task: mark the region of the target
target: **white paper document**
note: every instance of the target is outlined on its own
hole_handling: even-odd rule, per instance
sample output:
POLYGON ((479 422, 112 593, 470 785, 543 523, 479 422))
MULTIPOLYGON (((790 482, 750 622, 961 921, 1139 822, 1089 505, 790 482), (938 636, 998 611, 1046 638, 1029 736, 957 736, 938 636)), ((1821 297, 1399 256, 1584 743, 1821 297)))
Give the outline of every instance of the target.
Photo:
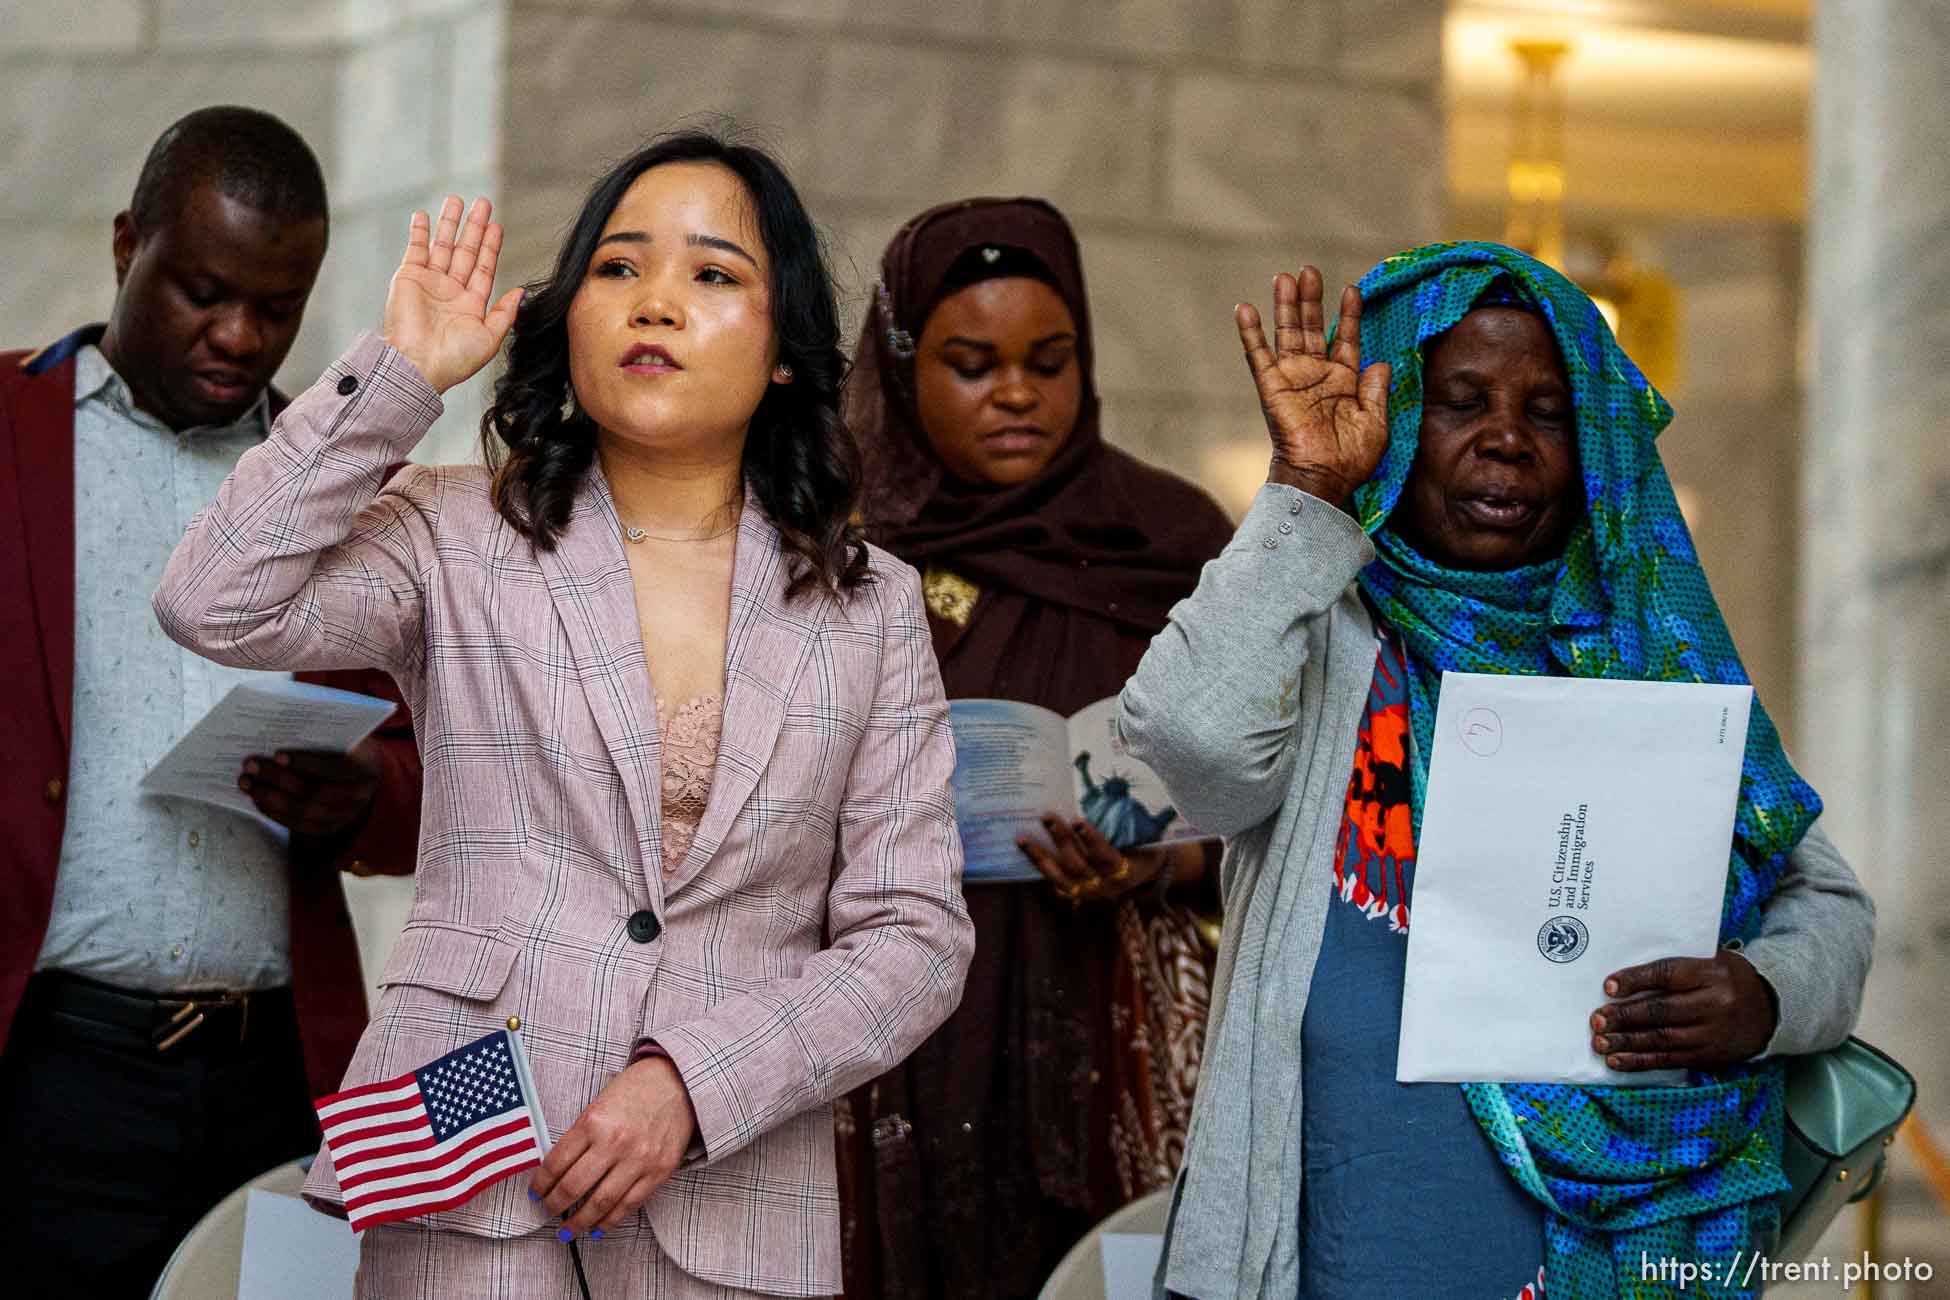
POLYGON ((238 1300, 341 1300, 353 1294, 359 1251, 358 1240, 345 1220, 319 1212, 295 1197, 253 1188, 248 1192, 239 1273, 238 1300))
POLYGON ((1150 1300, 1154 1293, 1153 1282, 1162 1253, 1163 1237, 1157 1234, 1104 1233, 1099 1235, 1105 1300, 1150 1300))
POLYGON ((242 763, 251 755, 270 755, 279 750, 328 750, 344 753, 371 734, 394 709, 390 701, 327 687, 279 678, 235 686, 141 779, 140 788, 144 793, 186 798, 262 819, 248 795, 237 786, 242 763))
POLYGON ((1412 895, 1397 1077, 1400 1082, 1447 1081, 1543 1082, 1651 1086, 1681 1081, 1682 1071, 1614 1073, 1592 1049, 1589 1016, 1606 1002, 1603 979, 1621 968, 1668 956, 1710 956, 1716 951, 1738 785, 1753 691, 1747 686, 1446 673, 1443 679, 1412 895))

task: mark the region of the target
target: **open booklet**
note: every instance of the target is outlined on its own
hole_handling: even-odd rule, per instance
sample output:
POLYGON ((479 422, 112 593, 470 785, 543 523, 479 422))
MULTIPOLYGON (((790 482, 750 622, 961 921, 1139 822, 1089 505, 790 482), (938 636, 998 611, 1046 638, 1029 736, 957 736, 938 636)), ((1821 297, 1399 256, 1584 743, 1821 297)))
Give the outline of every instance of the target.
POLYGON ((1086 819, 1119 849, 1139 848, 1159 841, 1203 838, 1173 807, 1159 777, 1126 752, 1114 732, 1115 697, 1094 702, 1068 718, 1039 706, 993 699, 951 700, 950 717, 958 750, 953 785, 965 855, 964 879, 974 881, 1034 881, 1043 879, 1015 842, 1019 836, 1049 842, 1039 818, 1052 809, 1069 820, 1086 819))

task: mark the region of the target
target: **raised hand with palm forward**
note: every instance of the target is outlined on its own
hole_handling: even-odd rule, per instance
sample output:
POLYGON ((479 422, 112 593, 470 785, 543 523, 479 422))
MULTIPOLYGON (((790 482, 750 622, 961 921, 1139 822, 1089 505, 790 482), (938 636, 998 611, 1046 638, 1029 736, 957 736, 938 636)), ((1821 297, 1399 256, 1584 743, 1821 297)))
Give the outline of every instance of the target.
POLYGON ((461 198, 450 195, 444 202, 435 228, 424 211, 413 213, 404 257, 392 280, 383 316, 382 332, 388 343, 405 355, 437 391, 443 392, 467 379, 489 363, 513 324, 523 294, 520 288, 510 290, 489 306, 503 234, 501 225, 491 221, 492 205, 486 198, 477 199, 463 226, 461 198))
POLYGON ((1353 490, 1372 474, 1387 446, 1390 366, 1382 362, 1360 371, 1360 294, 1352 285, 1343 290, 1339 324, 1331 350, 1326 343, 1322 304, 1323 280, 1315 266, 1304 266, 1299 278, 1283 272, 1274 278, 1275 345, 1269 348, 1256 307, 1243 302, 1235 308, 1235 323, 1254 379, 1273 448, 1268 480, 1298 488, 1342 508, 1353 490))

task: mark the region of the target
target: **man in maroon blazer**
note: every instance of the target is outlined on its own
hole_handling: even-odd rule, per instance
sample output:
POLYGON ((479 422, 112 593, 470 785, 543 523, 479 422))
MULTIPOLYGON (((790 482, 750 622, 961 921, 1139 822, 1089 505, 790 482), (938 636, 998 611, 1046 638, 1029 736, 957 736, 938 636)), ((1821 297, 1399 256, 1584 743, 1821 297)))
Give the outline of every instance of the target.
MULTIPOLYGON (((253 110, 222 108, 191 113, 157 140, 112 238, 118 288, 111 318, 32 354, 0 353, 0 735, 8 749, 0 789, 0 1045, 0 1223, 21 1242, 9 1274, 76 1296, 145 1295, 181 1234, 232 1186, 317 1144, 308 1098, 337 1088, 366 1017, 357 948, 337 874, 411 871, 419 826, 420 768, 404 709, 350 755, 310 752, 255 756, 238 776, 260 810, 291 835, 193 803, 140 797, 134 783, 243 674, 185 657, 155 629, 149 597, 193 510, 209 500, 238 453, 263 437, 282 402, 268 385, 291 346, 326 247, 325 184, 309 148, 281 121, 253 110)), ((399 699, 384 673, 318 674, 323 683, 399 699)))

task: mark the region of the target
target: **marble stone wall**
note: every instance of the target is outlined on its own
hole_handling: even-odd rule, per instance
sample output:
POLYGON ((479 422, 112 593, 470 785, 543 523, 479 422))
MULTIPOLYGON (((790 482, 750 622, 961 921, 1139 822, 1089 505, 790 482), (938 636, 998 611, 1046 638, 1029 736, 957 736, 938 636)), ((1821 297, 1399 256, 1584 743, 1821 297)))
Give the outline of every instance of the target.
POLYGON ((1751 678, 1791 748, 1799 743, 1795 678, 1797 513, 1802 397, 1797 370, 1802 229, 1795 222, 1699 222, 1672 223, 1646 235, 1659 267, 1679 287, 1681 380, 1670 394, 1677 414, 1658 442, 1713 589, 1751 678))
MULTIPOLYGON (((0 230, 0 347, 35 346, 105 314, 114 295, 109 223, 127 204, 142 160, 164 126, 195 107, 233 102, 274 112, 307 138, 325 170, 332 211, 331 244, 298 341, 279 377, 285 389, 303 388, 360 328, 375 326, 411 211, 452 189, 491 191, 498 181, 505 0, 100 0, 54 6, 42 0, 0 0, 0 230)), ((440 447, 462 444, 478 397, 461 391, 433 440, 440 447)))
MULTIPOLYGON (((510 229, 509 277, 538 275, 591 174, 650 134, 679 122, 727 114, 779 149, 831 236, 851 321, 858 318, 882 243, 906 216, 939 199, 982 193, 1040 193, 1078 223, 1094 297, 1109 436, 1207 483, 1237 506, 1259 470, 1258 426, 1228 318, 1234 300, 1266 293, 1271 272, 1312 259, 1336 280, 1353 278, 1385 252, 1438 235, 1444 214, 1439 78, 1441 0, 976 0, 948 7, 914 0, 432 0, 100 0, 80 7, 0 0, 0 239, 12 254, 0 268, 0 338, 25 347, 103 313, 113 294, 107 231, 157 130, 185 110, 230 101, 275 111, 307 136, 325 165, 335 214, 332 246, 304 328, 281 382, 298 388, 377 315, 408 211, 450 190, 497 191, 510 229)), ((423 455, 468 455, 485 384, 458 393, 423 455)))
POLYGON ((540 274, 594 171, 657 131, 700 114, 730 114, 777 149, 833 242, 849 322, 858 321, 885 242, 906 217, 940 200, 979 194, 1042 194, 1063 209, 1079 229, 1095 318, 1106 433, 1115 442, 1203 482, 1236 508, 1264 476, 1264 434, 1229 314, 1241 297, 1269 301, 1271 274, 1313 260, 1334 280, 1353 279, 1382 255, 1439 234, 1445 210, 1439 97, 1441 0, 975 0, 946 6, 915 0, 510 0, 504 182, 511 273, 540 274))
POLYGON ((1942 1032, 1950 983, 1950 874, 1942 816, 1950 781, 1950 654, 1950 310, 1950 157, 1942 126, 1950 117, 1950 6, 1895 0, 1824 0, 1815 8, 1816 63, 1804 370, 1808 383, 1801 523, 1801 763, 1827 802, 1826 823, 1876 896, 1880 910, 1877 961, 1861 1033, 1891 1048, 1924 1082, 1921 1111, 1939 1136, 1950 1133, 1950 1040, 1942 1032))

